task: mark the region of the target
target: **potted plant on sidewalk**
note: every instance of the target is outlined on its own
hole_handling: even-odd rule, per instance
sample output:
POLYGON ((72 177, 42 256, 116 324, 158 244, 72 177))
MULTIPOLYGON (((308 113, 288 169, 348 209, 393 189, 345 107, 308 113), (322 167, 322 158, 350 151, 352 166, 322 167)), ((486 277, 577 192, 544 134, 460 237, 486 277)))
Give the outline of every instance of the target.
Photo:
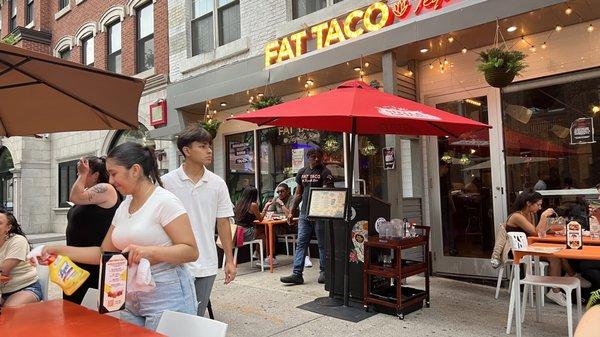
POLYGON ((515 76, 520 75, 520 72, 528 66, 524 61, 525 54, 519 51, 512 50, 508 50, 503 46, 496 46, 480 53, 479 52, 478 65, 478 70, 484 73, 486 81, 490 86, 500 88, 507 86, 514 80, 515 76))

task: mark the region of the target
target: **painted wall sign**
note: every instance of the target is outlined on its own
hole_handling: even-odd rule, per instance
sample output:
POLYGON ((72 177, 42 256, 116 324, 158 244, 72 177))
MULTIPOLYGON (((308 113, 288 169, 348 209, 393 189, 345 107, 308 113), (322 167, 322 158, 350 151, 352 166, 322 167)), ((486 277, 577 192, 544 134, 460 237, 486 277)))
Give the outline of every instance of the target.
POLYGON ((342 18, 338 18, 324 22, 269 43, 265 47, 265 67, 269 67, 275 64, 296 58, 307 53, 307 41, 315 38, 317 50, 329 47, 334 44, 355 38, 367 33, 377 31, 394 23, 394 20, 403 20, 408 18, 411 14, 420 15, 424 9, 435 10, 440 10, 444 3, 452 1, 450 0, 398 0, 394 3, 389 5, 382 1, 375 2, 365 9, 354 10, 342 18))

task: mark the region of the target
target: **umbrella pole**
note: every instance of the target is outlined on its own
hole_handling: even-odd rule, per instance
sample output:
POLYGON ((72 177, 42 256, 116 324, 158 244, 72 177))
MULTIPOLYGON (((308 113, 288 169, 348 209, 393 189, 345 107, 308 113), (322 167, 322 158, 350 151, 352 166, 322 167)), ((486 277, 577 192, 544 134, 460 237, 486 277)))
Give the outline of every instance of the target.
POLYGON ((356 141, 356 128, 355 119, 352 118, 351 132, 350 137, 351 142, 350 147, 350 154, 348 157, 349 161, 348 166, 348 172, 349 176, 348 180, 346 210, 346 219, 344 223, 344 258, 344 282, 343 305, 349 306, 349 247, 348 241, 349 239, 349 227, 351 223, 351 219, 353 184, 354 162, 354 157, 356 141))

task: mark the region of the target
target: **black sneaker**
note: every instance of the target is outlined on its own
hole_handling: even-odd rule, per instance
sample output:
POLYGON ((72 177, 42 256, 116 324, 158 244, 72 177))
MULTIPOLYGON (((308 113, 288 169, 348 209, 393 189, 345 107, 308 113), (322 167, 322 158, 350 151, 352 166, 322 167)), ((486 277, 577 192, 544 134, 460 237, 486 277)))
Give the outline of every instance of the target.
POLYGON ((318 278, 318 283, 323 284, 325 283, 325 272, 323 271, 321 271, 318 278))
POLYGON ((304 281, 302 276, 300 275, 294 274, 290 274, 292 275, 280 277, 280 281, 283 283, 290 284, 295 284, 300 285, 298 284, 303 284, 304 281))

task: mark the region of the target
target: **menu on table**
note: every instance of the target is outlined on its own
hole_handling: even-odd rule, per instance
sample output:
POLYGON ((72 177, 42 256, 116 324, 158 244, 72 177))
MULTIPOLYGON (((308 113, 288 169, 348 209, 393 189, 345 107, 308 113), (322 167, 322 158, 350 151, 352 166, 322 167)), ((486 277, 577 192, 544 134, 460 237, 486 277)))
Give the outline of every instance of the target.
POLYGON ((567 224, 566 233, 566 237, 567 249, 582 249, 583 245, 582 228, 581 224, 575 221, 572 221, 567 224))
POLYGON ((127 253, 114 253, 106 252, 102 254, 100 267, 99 290, 99 304, 98 313, 105 313, 123 310, 125 307, 128 266, 127 253))

